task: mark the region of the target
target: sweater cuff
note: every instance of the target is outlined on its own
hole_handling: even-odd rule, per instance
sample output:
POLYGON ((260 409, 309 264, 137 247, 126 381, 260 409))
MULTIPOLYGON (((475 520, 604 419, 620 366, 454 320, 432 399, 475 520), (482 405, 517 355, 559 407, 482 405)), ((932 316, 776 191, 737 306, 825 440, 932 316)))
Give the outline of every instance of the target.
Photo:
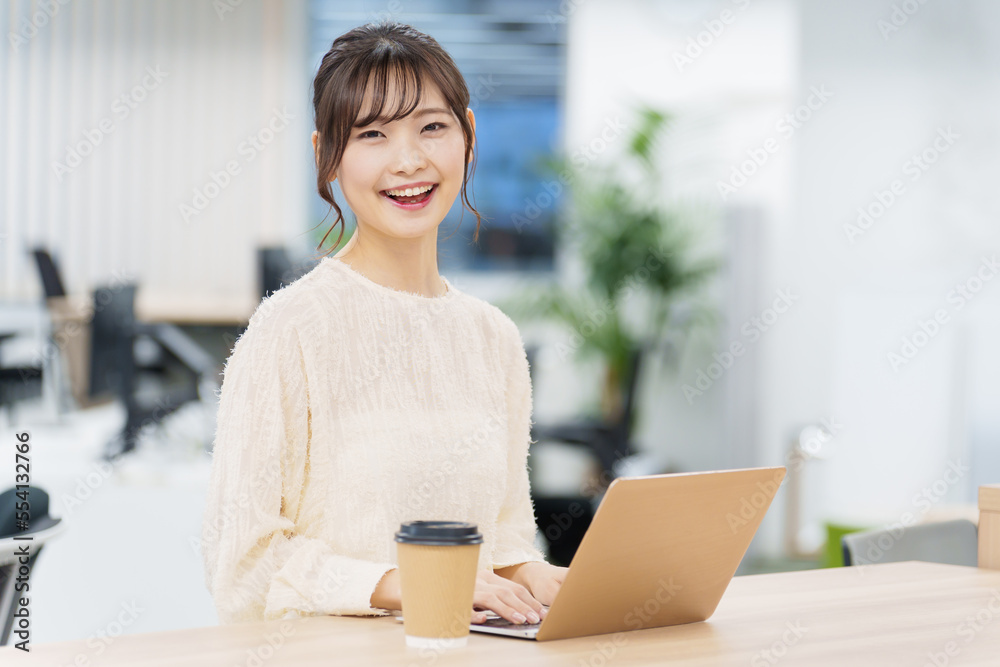
POLYGON ((523 551, 508 551, 502 554, 498 554, 494 557, 492 567, 494 570, 521 564, 528 562, 535 562, 548 563, 540 552, 532 550, 525 550, 523 551))
POLYGON ((287 618, 290 612, 299 616, 332 615, 382 616, 391 615, 392 611, 371 606, 371 597, 377 585, 387 572, 398 567, 395 563, 366 562, 334 556, 325 560, 318 570, 317 576, 310 581, 303 578, 292 581, 281 573, 276 574, 266 600, 265 619, 287 618))

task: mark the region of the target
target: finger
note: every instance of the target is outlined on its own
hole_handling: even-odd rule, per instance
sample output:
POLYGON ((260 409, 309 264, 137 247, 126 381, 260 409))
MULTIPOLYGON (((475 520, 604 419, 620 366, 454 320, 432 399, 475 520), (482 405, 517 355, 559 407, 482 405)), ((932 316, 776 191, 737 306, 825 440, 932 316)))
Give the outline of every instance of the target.
POLYGON ((478 578, 474 598, 474 607, 490 609, 503 618, 511 622, 521 624, 529 622, 534 623, 539 622, 543 616, 541 603, 532 596, 528 589, 522 585, 488 571, 482 571, 478 578))
POLYGON ((527 622, 527 614, 519 611, 513 605, 517 599, 513 594, 504 589, 498 589, 492 588, 487 591, 477 594, 475 598, 475 607, 488 609, 510 622, 515 623, 522 624, 527 622))
POLYGON ((522 613, 527 615, 531 612, 540 617, 544 609, 544 607, 540 601, 534 597, 526 587, 517 585, 513 590, 524 605, 527 605, 527 609, 522 608, 522 613))
POLYGON ((485 612, 477 611, 473 610, 471 619, 471 623, 478 624, 485 622, 487 616, 485 612))
MULTIPOLYGON (((505 604, 509 612, 505 617, 516 623, 538 623, 541 619, 542 605, 522 586, 516 585, 502 590, 498 597, 501 603, 505 604)), ((497 611, 498 614, 505 615, 501 612, 497 611)))

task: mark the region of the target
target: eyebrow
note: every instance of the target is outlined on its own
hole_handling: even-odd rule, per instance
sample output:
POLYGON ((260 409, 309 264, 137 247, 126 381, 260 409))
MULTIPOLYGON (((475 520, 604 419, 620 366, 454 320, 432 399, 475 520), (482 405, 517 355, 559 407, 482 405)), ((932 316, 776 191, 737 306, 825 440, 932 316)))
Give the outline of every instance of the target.
POLYGON ((451 109, 439 108, 426 108, 415 112, 414 115, 419 116, 427 115, 433 113, 444 113, 446 114, 451 113, 451 109))
MULTIPOLYGON (((412 113, 412 116, 419 117, 435 113, 451 114, 451 109, 436 107, 434 108, 423 108, 412 113)), ((376 119, 369 125, 379 125, 383 124, 376 119)), ((354 125, 353 128, 355 129, 363 127, 368 127, 368 125, 363 126, 359 125, 354 125)))

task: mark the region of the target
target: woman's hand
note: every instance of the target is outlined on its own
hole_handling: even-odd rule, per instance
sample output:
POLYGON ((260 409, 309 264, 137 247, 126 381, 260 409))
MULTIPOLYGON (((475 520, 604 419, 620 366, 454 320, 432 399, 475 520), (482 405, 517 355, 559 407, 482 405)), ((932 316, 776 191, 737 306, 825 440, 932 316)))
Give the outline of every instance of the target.
POLYGON ((521 565, 517 572, 517 577, 536 599, 543 605, 550 606, 554 600, 565 579, 568 568, 557 566, 542 562, 528 562, 521 565))
POLYGON ((486 619, 486 614, 480 610, 489 609, 508 621, 520 624, 527 622, 537 623, 546 615, 541 602, 533 597, 531 592, 522 584, 499 575, 489 570, 478 570, 473 601, 472 623, 483 623, 486 619))

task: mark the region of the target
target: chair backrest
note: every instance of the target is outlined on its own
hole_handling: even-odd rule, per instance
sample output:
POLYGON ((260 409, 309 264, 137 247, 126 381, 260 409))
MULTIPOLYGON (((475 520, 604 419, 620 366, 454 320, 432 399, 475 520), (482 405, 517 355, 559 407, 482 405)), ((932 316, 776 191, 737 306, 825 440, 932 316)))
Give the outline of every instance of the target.
POLYGON ((41 525, 49 513, 49 495, 45 490, 39 487, 29 485, 26 489, 10 488, 0 494, 0 539, 20 534, 23 530, 31 530, 41 525), (15 505, 23 499, 27 500, 28 512, 28 523, 22 526, 15 505))
POLYGON ((966 518, 894 528, 852 533, 842 536, 845 565, 857 565, 914 560, 957 565, 978 566, 978 533, 976 524, 966 518))
POLYGON ((37 248, 32 251, 35 258, 36 263, 42 282, 46 297, 61 297, 66 295, 59 271, 53 259, 47 251, 41 248, 37 248))
POLYGON ((290 282, 288 277, 293 267, 285 247, 264 247, 258 249, 259 267, 259 281, 261 298, 268 296, 282 287, 283 283, 290 282))
POLYGON ((113 287, 99 287, 94 290, 94 313, 91 325, 91 349, 89 383, 89 395, 94 399, 108 394, 128 400, 133 395, 131 390, 135 372, 133 350, 135 322, 134 307, 136 284, 123 284, 113 287))

